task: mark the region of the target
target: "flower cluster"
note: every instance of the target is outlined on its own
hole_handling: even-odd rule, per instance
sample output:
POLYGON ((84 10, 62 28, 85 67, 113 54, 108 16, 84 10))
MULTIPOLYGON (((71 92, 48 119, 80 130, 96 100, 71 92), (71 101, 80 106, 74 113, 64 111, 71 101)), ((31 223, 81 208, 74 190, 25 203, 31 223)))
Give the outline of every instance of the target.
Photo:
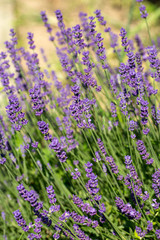
POLYGON ((43 21, 48 33, 50 33, 50 39, 49 37, 50 41, 54 41, 54 37, 51 35, 52 29, 49 23, 48 22, 48 18, 45 11, 41 11, 40 15, 41 14, 42 21, 43 21))
POLYGON ((35 190, 27 191, 23 185, 24 184, 21 184, 17 186, 17 190, 18 190, 20 195, 24 200, 29 202, 32 207, 36 210, 38 210, 42 208, 43 206, 42 202, 38 202, 37 199, 38 201, 38 194, 34 191, 35 190))
POLYGON ((53 187, 52 185, 50 186, 49 186, 46 188, 47 190, 49 201, 51 204, 57 203, 56 202, 56 200, 53 187))
POLYGON ((149 152, 148 154, 145 146, 142 140, 138 140, 136 143, 137 145, 137 149, 142 157, 143 160, 147 160, 146 163, 147 164, 152 164, 154 160, 151 158, 149 158, 149 152))
POLYGON ((152 182, 152 187, 154 190, 156 197, 159 198, 160 196, 160 190, 159 192, 160 188, 159 190, 160 185, 159 181, 160 183, 160 169, 157 169, 153 175, 152 174, 152 178, 153 184, 152 182))
POLYGON ((132 207, 130 203, 124 204, 123 200, 121 198, 117 197, 116 196, 116 200, 115 200, 117 208, 118 208, 120 212, 128 217, 128 218, 133 219, 139 220, 141 217, 141 213, 137 211, 133 208, 132 207))
POLYGON ((39 128, 39 130, 40 130, 43 135, 44 133, 44 139, 47 140, 51 140, 52 139, 52 135, 50 134, 49 133, 49 124, 45 123, 47 122, 42 121, 38 121, 37 124, 39 128))
POLYGON ((27 34, 28 49, 19 46, 17 37, 13 28, 10 32, 10 40, 5 42, 6 51, 0 52, 0 78, 2 86, 1 93, 5 95, 9 102, 6 107, 7 119, 3 108, 0 117, 0 164, 1 176, 0 185, 2 190, 0 199, 1 209, 5 209, 1 214, 3 223, 0 227, 0 232, 4 232, 3 237, 20 239, 26 236, 29 240, 40 239, 88 239, 129 239, 142 238, 160 239, 159 220, 160 174, 159 159, 160 151, 158 147, 159 139, 160 107, 159 100, 160 64, 159 55, 160 39, 152 41, 147 23, 147 16, 146 7, 142 4, 143 0, 138 0, 141 17, 145 19, 151 46, 146 46, 148 39, 143 43, 137 34, 133 40, 128 38, 129 28, 121 28, 119 35, 115 34, 110 26, 106 26, 106 22, 100 10, 95 10, 94 15, 88 16, 85 12, 80 12, 80 24, 76 23, 73 27, 66 27, 61 10, 56 10, 55 14, 58 21, 58 31, 53 35, 52 28, 45 11, 40 12, 42 19, 58 56, 60 73, 55 74, 55 66, 47 56, 44 49, 40 49, 44 65, 35 50, 36 44, 32 31, 27 34), (20 231, 10 230, 13 224, 13 215, 20 228, 20 231), (99 32, 97 24, 101 25, 103 33, 99 32), (26 210, 27 214, 26 222, 22 216, 26 210), (122 45, 117 45, 120 39, 122 45), (15 206, 17 210, 10 211, 15 206), (110 40, 106 46, 108 36, 110 40), (11 219, 9 212, 13 212, 11 219), (27 221, 32 221, 27 225, 27 221))
POLYGON ((81 208, 82 211, 85 212, 91 216, 96 215, 97 213, 96 209, 93 207, 88 203, 84 203, 83 200, 78 197, 79 196, 73 195, 73 200, 74 204, 78 206, 80 208, 81 208))
POLYGON ((55 151, 56 153, 56 155, 60 161, 61 162, 66 162, 67 158, 66 152, 62 149, 61 145, 57 138, 53 138, 49 146, 49 147, 55 151))
POLYGON ((21 107, 17 96, 13 94, 8 97, 9 101, 9 105, 6 106, 6 109, 7 115, 9 119, 12 124, 13 128, 17 131, 20 131, 23 125, 24 127, 28 122, 27 118, 26 120, 25 117, 25 113, 22 112, 22 107, 21 107))
POLYGON ((45 106, 45 105, 41 91, 39 86, 37 85, 35 85, 34 88, 30 89, 29 92, 33 105, 32 107, 34 111, 35 109, 35 115, 37 116, 41 116, 42 112, 43 113, 45 106))
POLYGON ((17 221, 18 225, 22 227, 23 231, 28 232, 29 228, 26 224, 26 222, 23 218, 21 212, 18 210, 20 209, 17 210, 13 212, 15 220, 17 221))

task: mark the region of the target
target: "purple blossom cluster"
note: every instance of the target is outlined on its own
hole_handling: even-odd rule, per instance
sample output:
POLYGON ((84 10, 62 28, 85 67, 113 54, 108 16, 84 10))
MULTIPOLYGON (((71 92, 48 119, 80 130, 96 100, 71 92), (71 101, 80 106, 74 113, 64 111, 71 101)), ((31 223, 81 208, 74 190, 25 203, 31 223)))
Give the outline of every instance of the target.
POLYGON ((65 126, 67 141, 68 142, 67 147, 67 152, 69 152, 73 149, 75 149, 78 145, 78 143, 74 138, 73 134, 74 132, 72 128, 72 123, 69 118, 70 117, 66 116, 63 118, 64 127, 65 126))
POLYGON ((113 118, 117 117, 116 104, 113 102, 111 102, 111 110, 112 116, 113 118))
POLYGON ((106 21, 105 21, 103 16, 101 15, 101 11, 97 9, 94 13, 96 14, 96 18, 97 18, 101 25, 105 26, 106 25, 106 21))
POLYGON ((22 112, 22 107, 21 107, 17 96, 13 94, 8 97, 9 101, 9 103, 6 107, 6 109, 7 115, 9 119, 12 124, 13 128, 17 131, 20 131, 23 125, 24 127, 28 122, 27 118, 26 120, 25 117, 25 113, 22 112))
POLYGON ((126 157, 125 155, 125 161, 126 169, 130 170, 129 171, 129 175, 128 173, 124 180, 125 184, 130 190, 131 188, 132 193, 133 193, 137 194, 135 195, 141 198, 145 201, 149 198, 149 194, 146 192, 143 196, 142 189, 142 183, 140 179, 139 178, 134 166, 133 166, 131 158, 128 154, 126 157))
POLYGON ((30 33, 29 31, 28 36, 29 37, 27 37, 29 41, 28 42, 28 43, 30 47, 30 49, 34 50, 36 46, 34 44, 33 37, 33 33, 30 33))
POLYGON ((107 155, 104 145, 100 138, 98 138, 97 141, 99 148, 102 154, 105 156, 107 155))
POLYGON ((57 156, 60 162, 66 162, 67 158, 66 152, 64 151, 58 139, 57 138, 53 138, 49 146, 49 148, 54 150, 56 152, 56 156, 57 156))
POLYGON ((130 121, 129 122, 129 131, 131 131, 131 137, 133 140, 136 136, 133 132, 138 129, 138 125, 136 121, 132 120, 130 121))
MULTIPOLYGON (((34 209, 34 214, 37 215, 37 219, 35 219, 36 224, 37 223, 40 223, 41 222, 45 224, 49 227, 51 226, 52 222, 52 220, 47 217, 46 214, 47 213, 40 213, 38 210, 34 209)), ((37 231, 33 230, 38 233, 42 230, 40 229, 38 229, 42 227, 41 223, 40 225, 38 224, 36 225, 35 223, 35 225, 37 229, 35 230, 37 231)))
MULTIPOLYGON (((36 47, 33 32, 28 32, 27 39, 29 51, 19 46, 14 28, 10 32, 10 41, 5 42, 6 52, 0 52, 0 78, 2 85, 2 90, 7 97, 9 102, 6 108, 7 116, 12 126, 8 126, 7 120, 0 115, 0 157, 2 194, 7 200, 4 204, 1 200, 2 210, 5 204, 23 206, 16 194, 11 191, 7 194, 9 188, 16 185, 19 195, 24 201, 28 216, 34 222, 27 225, 19 209, 13 212, 14 218, 23 231, 27 233, 30 240, 53 237, 55 239, 106 239, 110 238, 120 239, 135 238, 135 233, 141 238, 155 238, 160 239, 159 220, 158 212, 160 205, 160 185, 159 150, 158 146, 159 138, 160 109, 159 100, 160 65, 159 54, 159 40, 152 42, 147 48, 142 42, 139 36, 135 35, 135 40, 128 39, 127 32, 128 30, 122 27, 120 31, 121 46, 118 45, 118 37, 107 24, 100 10, 96 10, 93 17, 83 12, 79 15, 81 23, 69 28, 65 26, 61 10, 56 10, 55 14, 58 22, 58 31, 53 35, 52 28, 45 11, 41 11, 41 17, 56 51, 60 64, 61 73, 56 75, 53 64, 47 58, 42 48, 41 52, 44 63, 41 68, 41 62, 38 55, 35 51, 36 47), (112 54, 106 48, 106 38, 108 34, 110 38, 109 46, 112 54), (103 26, 104 34, 98 33, 97 23, 103 26), (112 65, 112 57, 116 59, 112 65), (28 191, 24 186, 30 186, 28 191), (13 72, 10 61, 14 68, 13 72)), ((148 14, 142 0, 137 0, 140 4, 139 6, 141 17, 145 19, 147 28, 147 18, 148 14)), ((9 211, 5 205, 6 212, 1 213, 5 228, 9 222, 9 211)), ((19 231, 15 237, 19 237, 19 231)))
POLYGON ((98 221, 94 220, 94 221, 89 218, 88 217, 79 215, 75 212, 71 212, 71 216, 73 220, 77 223, 78 223, 88 226, 93 226, 91 227, 96 228, 98 225, 98 221))
POLYGON ((120 173, 119 172, 118 167, 115 162, 112 156, 107 156, 106 159, 107 164, 108 163, 111 168, 111 171, 116 174, 120 173))
MULTIPOLYGON (((47 190, 49 201, 51 204, 55 204, 57 200, 56 201, 54 190, 52 185, 50 186, 49 186, 46 188, 47 190)), ((53 207, 55 207, 55 209, 59 209, 61 207, 58 205, 53 207)), ((52 210, 53 212, 53 209, 52 210)))
POLYGON ((51 140, 52 139, 52 135, 50 134, 49 133, 49 124, 43 121, 38 121, 37 124, 39 128, 39 130, 40 130, 43 135, 44 133, 44 139, 47 140, 51 140))
MULTIPOLYGON (((105 157, 105 160, 111 168, 111 171, 116 174, 120 173, 119 172, 118 168, 112 156, 106 156, 107 154, 106 150, 103 143, 100 138, 98 139, 97 140, 97 141, 99 148, 101 152, 101 155, 102 153, 105 157)), ((97 159, 101 158, 98 156, 97 156, 98 157, 97 159)))
POLYGON ((146 164, 150 164, 149 165, 153 163, 154 159, 153 161, 153 158, 149 158, 149 153, 147 153, 147 151, 143 141, 142 140, 138 140, 136 143, 137 145, 137 149, 142 157, 143 160, 146 160, 146 164))
POLYGON ((26 222, 23 218, 21 212, 18 210, 20 209, 17 210, 13 212, 14 216, 15 219, 20 227, 22 227, 23 231, 28 232, 29 228, 26 224, 26 222))
POLYGON ((79 239, 83 240, 81 239, 92 240, 89 236, 85 235, 84 230, 83 232, 77 224, 74 224, 73 227, 76 233, 76 235, 79 239))
POLYGON ((135 226, 137 227, 135 229, 139 237, 143 238, 143 236, 144 238, 147 233, 147 231, 145 229, 144 231, 139 227, 135 226))
POLYGON ((97 213, 96 209, 93 207, 88 203, 84 203, 82 199, 75 195, 73 195, 73 203, 79 207, 80 209, 81 207, 82 212, 85 212, 91 216, 96 215, 97 213))
POLYGON ((80 170, 79 172, 78 168, 75 168, 73 172, 71 172, 71 175, 73 179, 78 179, 81 175, 80 170))
POLYGON ((27 191, 23 185, 24 184, 21 184, 17 186, 17 189, 20 195, 24 200, 29 202, 32 207, 36 210, 38 210, 42 208, 43 206, 42 202, 38 202, 37 199, 38 201, 38 194, 34 191, 35 190, 27 191))
POLYGON ((41 11, 41 16, 43 23, 44 21, 44 25, 46 28, 48 33, 50 33, 50 38, 49 39, 50 41, 54 41, 54 38, 51 33, 52 33, 52 29, 49 23, 48 22, 48 18, 45 11, 41 11))
POLYGON ((94 128, 94 125, 91 120, 91 116, 90 112, 92 105, 96 104, 95 103, 95 99, 90 100, 87 98, 86 98, 82 100, 80 98, 80 87, 78 85, 74 85, 71 89, 74 94, 73 99, 73 101, 69 108, 69 109, 71 112, 71 114, 76 121, 79 128, 90 128, 90 129, 94 128))
POLYGON ((155 105, 152 105, 151 110, 152 108, 151 114, 152 112, 152 116, 156 125, 159 125, 160 121, 160 109, 157 109, 157 111, 155 105))
POLYGON ((160 178, 160 169, 157 169, 153 175, 152 176, 152 180, 153 184, 152 182, 152 187, 154 190, 156 197, 159 198, 160 196, 160 188, 159 190, 160 186, 160 182, 159 184, 160 178))
POLYGON ((29 91, 29 95, 30 93, 31 100, 33 104, 32 109, 35 110, 35 115, 37 116, 41 116, 42 112, 43 113, 45 106, 45 105, 41 91, 39 86, 37 85, 36 85, 31 89, 29 91))
POLYGON ((147 18, 148 14, 146 10, 146 7, 143 5, 141 5, 139 9, 140 10, 141 18, 147 18))
POLYGON ((74 39, 74 44, 76 45, 79 50, 78 51, 79 54, 84 47, 85 47, 85 45, 83 37, 81 28, 79 24, 75 26, 75 28, 74 26, 72 31, 73 35, 73 36, 75 40, 74 39))
POLYGON ((101 197, 101 195, 97 195, 97 193, 98 193, 100 189, 98 187, 98 181, 97 177, 93 172, 92 166, 93 164, 89 162, 85 164, 85 167, 86 175, 89 179, 86 185, 86 188, 90 195, 93 196, 95 201, 97 201, 101 200, 102 195, 101 197))
POLYGON ((121 213, 125 215, 130 219, 134 219, 138 220, 141 218, 141 214, 138 210, 137 212, 134 208, 133 209, 130 203, 125 204, 121 198, 117 197, 116 196, 116 200, 115 200, 117 208, 118 208, 121 213))
POLYGON ((78 76, 80 76, 82 81, 85 86, 90 87, 88 86, 95 87, 96 87, 96 91, 101 91, 101 86, 97 86, 97 82, 93 76, 93 70, 95 66, 95 64, 91 61, 90 56, 90 52, 88 51, 84 51, 82 52, 83 58, 82 56, 82 61, 81 63, 87 68, 84 68, 84 74, 78 73, 78 76))

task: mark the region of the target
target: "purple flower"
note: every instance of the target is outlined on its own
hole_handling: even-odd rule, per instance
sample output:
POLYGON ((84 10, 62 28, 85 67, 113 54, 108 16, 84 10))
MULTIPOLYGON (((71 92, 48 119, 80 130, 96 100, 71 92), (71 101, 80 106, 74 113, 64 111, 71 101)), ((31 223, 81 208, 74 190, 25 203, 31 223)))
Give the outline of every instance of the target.
POLYGON ((6 161, 6 157, 5 159, 4 157, 0 159, 0 164, 3 165, 6 161))
POLYGON ((73 222, 79 223, 83 225, 85 225, 89 227, 89 226, 93 226, 91 227, 96 228, 98 225, 98 221, 93 221, 89 218, 85 216, 78 215, 77 213, 73 211, 72 213, 71 211, 71 218, 75 221, 73 222))
POLYGON ((101 161, 101 159, 100 155, 98 151, 95 152, 95 157, 97 158, 93 158, 93 161, 97 162, 95 161, 101 161))
POLYGON ((46 140, 51 140, 52 139, 52 135, 50 134, 49 133, 49 124, 45 123, 47 122, 42 121, 38 121, 37 124, 39 128, 39 129, 41 132, 41 133, 45 135, 44 138, 46 140))
POLYGON ((35 49, 35 47, 33 39, 33 33, 29 32, 28 31, 28 35, 27 39, 29 40, 28 43, 30 47, 30 49, 33 49, 31 50, 35 49))
POLYGON ((150 67, 156 70, 156 73, 152 72, 151 73, 150 75, 154 78, 155 78, 155 81, 160 82, 160 61, 157 56, 157 50, 155 46, 151 46, 153 47, 148 47, 148 52, 147 50, 148 55, 148 59, 150 63, 150 67))
POLYGON ((56 202, 57 201, 55 196, 56 196, 54 192, 53 186, 51 186, 53 185, 49 186, 46 188, 47 190, 49 201, 51 204, 55 204, 56 202))
POLYGON ((85 234, 76 223, 75 225, 74 223, 73 228, 76 233, 76 236, 80 239, 93 240, 90 238, 86 235, 85 234))
POLYGON ((126 184, 128 188, 132 190, 131 191, 134 195, 134 191, 136 195, 137 196, 143 199, 144 201, 148 199, 149 197, 147 192, 146 191, 144 195, 142 192, 142 187, 141 189, 142 183, 138 177, 138 175, 135 169, 135 168, 132 163, 131 157, 128 155, 126 156, 125 157, 125 161, 126 169, 128 169, 130 173, 131 174, 127 174, 124 180, 125 186, 126 184))
POLYGON ((141 18, 147 18, 148 14, 146 10, 146 7, 143 5, 141 5, 139 9, 140 10, 141 18))
POLYGON ((114 47, 118 46, 118 38, 117 34, 116 34, 111 31, 110 30, 111 44, 110 46, 113 48, 116 48, 114 47))
POLYGON ((39 143, 35 141, 36 142, 34 142, 30 145, 34 148, 37 148, 39 143))
POLYGON ((98 141, 97 142, 100 150, 105 157, 107 154, 103 143, 100 138, 96 140, 98 141))
POLYGON ((60 161, 61 162, 65 162, 67 160, 67 156, 66 153, 62 148, 60 143, 57 138, 53 138, 49 146, 50 148, 54 150, 57 154, 56 155, 60 161))
POLYGON ((96 215, 97 213, 96 209, 93 207, 88 203, 84 203, 82 199, 75 195, 73 195, 73 203, 79 207, 79 209, 80 207, 82 211, 85 212, 91 216, 96 215))
POLYGON ((106 212, 106 208, 104 203, 103 203, 99 205, 99 210, 97 210, 101 213, 105 213, 106 212))
POLYGON ((130 51, 130 48, 128 46, 129 42, 128 44, 128 40, 126 36, 127 33, 125 29, 123 28, 120 29, 120 34, 119 34, 121 37, 122 46, 123 46, 125 50, 123 51, 128 52, 130 51))
POLYGON ((78 86, 74 86, 72 89, 74 96, 72 97, 73 101, 69 108, 71 114, 76 121, 79 128, 90 128, 90 129, 94 128, 94 124, 91 121, 91 113, 90 115, 91 106, 95 104, 95 99, 90 100, 87 98, 86 98, 82 100, 80 98, 79 88, 78 86))
POLYGON ((8 97, 9 101, 9 105, 6 106, 6 109, 7 115, 9 119, 12 124, 13 128, 17 131, 21 131, 19 130, 23 127, 22 126, 27 124, 28 122, 29 121, 25 119, 25 113, 22 113, 22 108, 19 103, 19 101, 16 95, 12 94, 8 97))
POLYGON ((103 45, 103 38, 101 37, 101 33, 99 33, 95 36, 94 41, 96 45, 96 49, 97 47, 96 53, 100 62, 102 63, 102 67, 103 69, 107 69, 108 67, 106 60, 107 56, 106 58, 106 53, 105 49, 103 45))
POLYGON ((116 174, 120 173, 119 172, 118 167, 115 162, 112 156, 108 156, 107 155, 106 160, 111 168, 111 171, 116 174))
POLYGON ((154 159, 148 159, 149 157, 149 152, 148 154, 145 146, 142 140, 138 140, 136 143, 137 145, 137 149, 142 157, 143 160, 147 160, 146 163, 147 164, 152 164, 153 160, 154 159))
POLYGON ((50 207, 49 210, 51 213, 56 212, 58 212, 60 209, 60 205, 54 205, 50 207))
POLYGON ((38 197, 38 195, 34 190, 28 191, 27 191, 23 185, 24 184, 21 184, 17 186, 17 190, 18 190, 21 197, 25 199, 24 200, 29 202, 32 207, 37 210, 42 208, 43 206, 43 204, 42 203, 37 201, 38 197))
POLYGON ((69 152, 73 149, 74 149, 78 146, 78 142, 74 139, 72 125, 71 121, 68 116, 67 116, 63 118, 63 122, 65 126, 67 140, 68 144, 66 142, 65 146, 67 147, 67 152, 69 152))
POLYGON ((47 215, 49 212, 45 210, 44 209, 42 213, 41 213, 37 210, 39 209, 34 208, 34 214, 37 215, 37 219, 35 220, 36 222, 35 226, 36 228, 35 232, 39 233, 41 230, 42 229, 40 229, 42 225, 39 223, 42 222, 48 226, 49 227, 51 226, 52 222, 52 220, 47 217, 47 215))
POLYGON ((148 128, 144 129, 143 130, 143 134, 146 135, 149 133, 150 129, 148 128))
POLYGON ((3 211, 2 210, 1 215, 2 217, 5 222, 5 212, 3 211))
POLYGON ((101 14, 101 10, 97 10, 94 12, 96 15, 96 17, 102 26, 105 26, 106 25, 106 21, 105 21, 103 16, 101 14))
POLYGON ((145 237, 145 236, 147 233, 148 232, 144 230, 143 232, 141 228, 136 226, 136 228, 135 229, 139 237, 140 235, 141 238, 145 237))
POLYGON ((153 223, 151 221, 147 221, 147 225, 148 223, 147 227, 147 231, 152 231, 153 227, 153 223))
POLYGON ((138 128, 138 125, 136 121, 132 120, 130 121, 129 122, 129 130, 132 131, 133 131, 138 128))
POLYGON ((160 239, 160 229, 157 229, 155 232, 157 239, 160 239))
POLYGON ((79 24, 77 25, 74 27, 73 26, 73 31, 72 31, 74 39, 75 39, 74 44, 78 47, 79 51, 78 50, 79 54, 82 48, 83 49, 85 46, 84 39, 81 37, 83 37, 81 28, 79 24))
POLYGON ((57 20, 58 20, 58 27, 60 28, 62 36, 65 42, 66 41, 66 37, 68 41, 68 39, 66 34, 65 25, 63 21, 63 16, 60 10, 56 10, 55 12, 57 20))
POLYGON ((60 235, 58 233, 54 233, 53 237, 55 240, 60 238, 60 235))
POLYGON ((143 99, 142 98, 140 102, 141 106, 141 114, 140 115, 142 119, 141 121, 142 125, 146 125, 148 121, 148 114, 149 116, 148 109, 148 105, 149 103, 143 99))
POLYGON ((65 211, 59 218, 60 221, 66 221, 66 218, 67 220, 70 216, 71 215, 69 211, 65 211))
POLYGON ((37 123, 39 127, 39 129, 42 133, 43 134, 47 134, 49 130, 48 126, 50 125, 48 123, 47 125, 44 121, 40 121, 37 123))
POLYGON ((17 221, 18 225, 22 227, 22 229, 26 232, 28 232, 29 228, 28 226, 27 228, 26 222, 23 218, 21 212, 18 210, 20 209, 17 210, 13 212, 15 220, 17 221))
POLYGON ((52 29, 49 23, 48 22, 48 18, 45 11, 41 11, 40 15, 41 14, 42 21, 44 22, 44 26, 46 27, 47 31, 50 35, 50 36, 49 40, 52 41, 54 41, 54 38, 51 33, 52 31, 52 29))
POLYGON ((131 204, 127 203, 128 204, 124 204, 123 200, 121 198, 117 197, 116 196, 116 200, 115 200, 117 208, 118 208, 121 213, 126 215, 129 219, 135 219, 137 220, 141 218, 141 214, 133 208, 132 208, 131 204))
POLYGON ((88 51, 84 51, 82 52, 83 56, 82 59, 82 63, 85 67, 84 72, 84 74, 82 74, 78 73, 78 74, 81 78, 81 79, 83 82, 87 87, 91 86, 92 87, 96 87, 96 91, 101 91, 101 86, 97 86, 97 82, 93 76, 93 71, 92 71, 95 66, 95 65, 91 60, 89 54, 91 53, 88 51))
POLYGON ((160 196, 160 169, 157 169, 153 175, 152 176, 152 180, 153 184, 152 182, 152 187, 154 191, 157 198, 159 198, 160 196))
POLYGON ((78 169, 79 168, 75 168, 73 173, 72 171, 71 174, 71 175, 73 179, 78 179, 81 175, 81 174, 78 169))
POLYGON ((117 117, 116 104, 113 102, 111 102, 111 108, 112 116, 113 118, 117 117))
POLYGON ((153 203, 151 204, 152 206, 155 210, 159 209, 160 203, 157 203, 157 199, 152 199, 153 203))
POLYGON ((126 156, 125 157, 125 164, 127 165, 126 168, 129 168, 130 164, 131 166, 132 161, 130 156, 128 155, 126 156))
POLYGON ((35 85, 34 88, 30 89, 29 92, 31 99, 31 100, 33 104, 32 107, 34 111, 35 109, 35 114, 36 116, 40 116, 43 112, 45 107, 45 105, 41 91, 39 86, 37 85, 35 85))

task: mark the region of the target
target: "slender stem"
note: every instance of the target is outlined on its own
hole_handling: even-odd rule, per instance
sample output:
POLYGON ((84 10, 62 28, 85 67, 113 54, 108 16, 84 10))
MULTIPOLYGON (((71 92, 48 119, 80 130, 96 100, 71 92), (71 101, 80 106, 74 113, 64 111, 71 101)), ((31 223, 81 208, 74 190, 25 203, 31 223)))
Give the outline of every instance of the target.
POLYGON ((147 30, 151 44, 152 46, 152 40, 150 31, 147 19, 145 17, 145 21, 147 29, 147 30))

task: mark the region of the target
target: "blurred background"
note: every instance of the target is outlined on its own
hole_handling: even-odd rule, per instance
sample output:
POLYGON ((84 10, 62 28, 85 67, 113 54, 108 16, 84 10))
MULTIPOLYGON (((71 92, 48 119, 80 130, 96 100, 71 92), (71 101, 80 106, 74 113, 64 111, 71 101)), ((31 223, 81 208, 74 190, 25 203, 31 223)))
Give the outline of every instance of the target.
MULTIPOLYGON (((48 35, 43 25, 40 15, 40 10, 45 10, 48 16, 50 22, 55 32, 58 30, 57 25, 57 21, 54 12, 55 10, 60 9, 62 12, 64 17, 64 21, 67 27, 71 27, 79 23, 79 12, 82 11, 87 13, 91 16, 96 9, 101 9, 103 15, 107 21, 108 27, 110 27, 118 34, 121 27, 125 27, 130 24, 130 30, 129 35, 132 39, 137 32, 143 38, 142 41, 149 42, 145 23, 144 19, 140 18, 139 8, 139 4, 134 0, 26 0, 28 1, 20 0, 0 0, 0 50, 4 49, 4 41, 9 40, 9 28, 15 28, 18 36, 20 46, 27 46, 27 32, 34 32, 34 37, 38 51, 40 47, 44 47, 47 55, 52 56, 52 48, 54 53, 54 48, 48 40, 48 35)), ((160 0, 144 1, 145 5, 149 14, 148 19, 149 26, 151 31, 152 38, 155 40, 160 34, 160 0)))

